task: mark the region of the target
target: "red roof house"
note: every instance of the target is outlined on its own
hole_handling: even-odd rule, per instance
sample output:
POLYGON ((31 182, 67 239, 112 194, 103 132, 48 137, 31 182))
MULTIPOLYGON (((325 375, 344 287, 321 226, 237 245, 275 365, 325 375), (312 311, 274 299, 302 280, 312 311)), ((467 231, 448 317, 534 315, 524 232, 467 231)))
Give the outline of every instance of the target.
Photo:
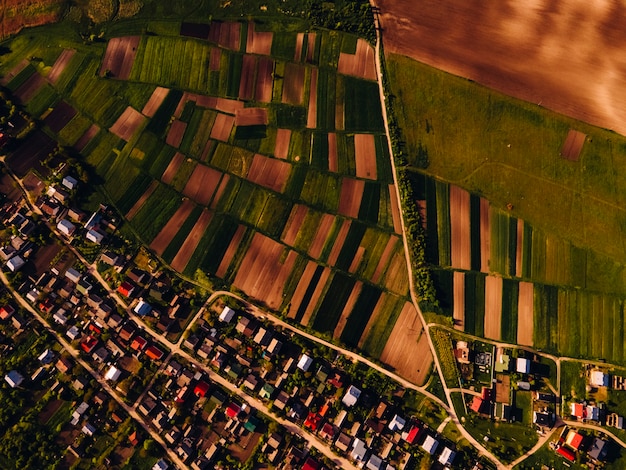
POLYGON ((48 297, 45 297, 47 298, 39 303, 39 308, 42 312, 49 313, 53 307, 54 305, 52 300, 48 297))
POLYGON ((1 307, 0 308, 0 320, 5 320, 9 318, 15 313, 15 309, 11 306, 9 305, 5 305, 1 307))
POLYGON ((152 345, 146 349, 145 354, 151 359, 155 360, 159 360, 163 357, 164 353, 163 351, 156 347, 157 346, 152 345))
POLYGON ((138 336, 136 336, 133 340, 131 344, 131 349, 138 351, 142 350, 146 347, 147 343, 147 340, 142 337, 138 336))
POLYGON ((411 429, 409 431, 405 439, 409 444, 412 444, 416 442, 421 430, 419 426, 413 425, 411 429))
POLYGON ((318 470, 320 466, 319 462, 318 462, 314 459, 312 457, 308 457, 305 463, 302 468, 304 470, 318 470))
POLYGON ((81 342, 81 347, 85 352, 89 354, 92 353, 98 343, 98 339, 92 336, 89 336, 81 342))
POLYGON ((205 397, 210 387, 209 384, 204 381, 200 381, 195 387, 194 390, 194 394, 198 397, 205 397))
POLYGON ((572 403, 571 406, 571 414, 577 418, 582 419, 586 418, 586 410, 584 404, 580 403, 572 403))
POLYGON ((320 415, 316 413, 310 412, 307 417, 304 424, 305 428, 307 428, 313 431, 316 431, 322 419, 320 415))
POLYGON ((474 397, 470 407, 471 410, 477 413, 479 413, 483 403, 483 399, 480 397, 475 396, 477 397, 474 397))
POLYGON ((569 449, 565 447, 562 446, 557 449, 557 453, 564 457, 568 460, 572 462, 575 461, 575 456, 574 452, 569 449))
POLYGON ((125 296, 126 297, 131 297, 133 293, 135 288, 133 285, 126 281, 125 281, 120 284, 120 285, 117 290, 118 293, 125 296))
POLYGON ((571 430, 570 430, 566 438, 566 444, 575 450, 578 450, 581 445, 583 441, 583 435, 575 431, 571 430))
POLYGON ((230 418, 235 418, 239 413, 241 409, 239 405, 232 403, 230 403, 227 408, 226 411, 226 415, 230 418))

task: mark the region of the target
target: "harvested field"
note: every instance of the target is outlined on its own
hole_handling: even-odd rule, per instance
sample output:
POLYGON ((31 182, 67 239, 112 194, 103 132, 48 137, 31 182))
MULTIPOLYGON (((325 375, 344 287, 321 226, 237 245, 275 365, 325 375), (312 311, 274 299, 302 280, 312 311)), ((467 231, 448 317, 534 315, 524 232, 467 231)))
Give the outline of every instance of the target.
POLYGON ((150 244, 150 248, 154 250, 158 255, 162 255, 165 250, 187 218, 191 213, 195 206, 195 205, 190 199, 185 199, 180 206, 153 240, 150 244))
POLYGON ((328 165, 329 171, 336 172, 338 171, 337 142, 336 133, 328 133, 328 165))
POLYGON ((296 318, 298 310, 299 310, 302 303, 305 298, 306 293, 310 285, 318 266, 314 261, 308 261, 304 271, 300 279, 290 302, 290 309, 287 315, 288 318, 296 318))
POLYGON ((113 38, 109 41, 100 70, 99 75, 103 76, 107 75, 122 80, 127 80, 130 76, 131 70, 133 65, 140 40, 140 36, 126 36, 128 37, 113 38))
POLYGON ((166 143, 171 146, 175 148, 179 147, 182 141, 185 131, 187 127, 187 123, 179 120, 174 120, 171 125, 166 138, 166 143))
POLYGON ((373 134, 355 134, 354 137, 356 166, 356 176, 360 178, 366 178, 376 180, 377 178, 376 149, 373 134))
POLYGON ((312 70, 311 75, 310 89, 307 122, 306 128, 317 128, 317 89, 318 69, 316 68, 312 70))
POLYGON ((255 100, 259 102, 269 103, 272 98, 273 76, 272 76, 274 69, 274 62, 271 58, 262 57, 258 60, 255 93, 255 100))
POLYGON ((626 135, 626 69, 615 64, 623 64, 622 52, 626 47, 624 20, 621 2, 604 2, 589 10, 589 3, 571 0, 557 2, 517 3, 499 2, 478 7, 475 3, 456 0, 428 0, 421 3, 418 9, 411 0, 377 0, 377 4, 381 9, 381 24, 385 32, 385 51, 406 55, 418 61, 469 79, 504 93, 589 123, 626 135), (603 51, 601 61, 595 51, 603 51), (598 77, 602 77, 602 86, 598 86, 598 77))
POLYGON ((259 32, 255 31, 255 22, 249 22, 248 29, 246 47, 246 52, 249 54, 270 55, 271 51, 273 36, 273 32, 259 32))
POLYGON ((230 177, 228 174, 224 174, 222 178, 221 182, 211 202, 210 207, 211 208, 215 208, 219 202, 227 187, 230 177))
POLYGON ((501 277, 487 276, 485 282, 485 306, 484 329, 484 336, 489 339, 500 340, 502 327, 502 295, 503 281, 501 277))
POLYGON ((490 206, 489 201, 484 198, 480 198, 480 235, 481 263, 480 272, 489 273, 490 271, 491 235, 490 206))
POLYGON ((465 327, 465 272, 454 271, 453 276, 453 310, 454 328, 459 330, 464 331, 465 327))
POLYGON ((358 218, 365 182, 361 180, 345 177, 342 181, 338 213, 347 216, 347 217, 358 218))
POLYGON ((218 71, 220 70, 221 60, 221 49, 216 47, 211 48, 209 63, 209 70, 212 71, 218 71))
POLYGON ((216 277, 224 278, 224 277, 237 250, 246 231, 246 227, 242 225, 239 225, 229 244, 229 245, 220 263, 216 272, 216 277))
POLYGON ((137 129, 146 121, 146 117, 130 106, 129 105, 109 130, 111 133, 128 142, 137 129))
POLYGON ((333 332, 333 339, 339 339, 348 321, 348 319, 353 310, 357 300, 361 292, 363 285, 361 281, 357 281, 354 286, 345 304, 338 321, 333 332))
POLYGON ((533 346, 534 322, 534 287, 532 283, 524 282, 520 282, 519 285, 518 310, 518 318, 517 341, 518 344, 529 346, 533 346))
POLYGON ((333 266, 336 264, 339 255, 344 244, 350 228, 352 220, 344 220, 342 225, 336 238, 328 260, 328 265, 333 266))
POLYGON ((308 212, 307 206, 299 204, 295 204, 293 206, 288 220, 281 236, 281 241, 289 246, 294 246, 295 240, 308 212))
POLYGON ((359 38, 358 40, 355 54, 340 53, 338 65, 338 73, 357 77, 370 80, 376 80, 376 71, 374 57, 375 52, 371 45, 363 39, 359 38))
POLYGON ((393 367, 397 373, 408 380, 421 385, 428 376, 433 360, 427 337, 415 308, 411 303, 407 302, 397 320, 380 357, 380 361, 393 367))
POLYGON ((46 81, 39 73, 35 72, 21 85, 15 90, 14 95, 18 99, 21 104, 27 104, 41 89, 45 85, 46 81))
POLYGON ((397 245, 399 242, 399 237, 391 235, 380 258, 373 274, 370 280, 374 284, 378 283, 382 274, 385 270, 397 245))
POLYGON ((301 105, 303 101, 304 92, 305 66, 289 63, 285 67, 282 95, 282 102, 285 103, 295 105, 301 105))
POLYGON ((582 150, 583 145, 587 136, 583 133, 572 129, 570 129, 567 135, 566 139, 560 152, 560 155, 564 158, 571 161, 578 161, 582 150))
POLYGON ((24 59, 14 67, 0 78, 0 85, 5 86, 7 85, 19 74, 29 65, 29 61, 26 59, 24 59))
POLYGON ((198 163, 193 171, 182 192, 186 196, 197 202, 199 205, 208 205, 213 195, 219 184, 222 174, 222 173, 214 169, 198 163))
POLYGON ((92 139, 97 135, 101 128, 96 124, 92 124, 88 130, 81 136, 73 146, 77 151, 81 152, 92 139))
POLYGON ((185 157, 181 152, 177 152, 173 157, 168 166, 161 177, 161 181, 166 184, 171 184, 171 183, 179 168, 183 161, 184 161, 185 157))
POLYGON ((365 247, 361 246, 359 246, 356 252, 348 269, 349 273, 353 274, 357 271, 365 253, 365 247))
POLYGON ((307 45, 306 62, 309 63, 313 63, 315 51, 316 36, 316 32, 310 32, 308 33, 307 34, 307 45))
POLYGON ((225 142, 229 139, 234 124, 235 118, 232 116, 220 113, 218 113, 216 117, 215 121, 211 130, 210 138, 213 139, 225 142))
POLYGON ((255 233, 254 237, 238 270, 233 285, 255 298, 262 299, 272 310, 281 307, 283 288, 298 255, 283 245, 259 233, 255 233))
POLYGON ((50 171, 40 163, 53 151, 57 143, 40 130, 36 130, 29 135, 28 139, 23 140, 15 150, 6 160, 10 168, 15 172, 18 177, 22 178, 32 169, 38 171, 43 177, 47 177, 50 171))
POLYGON ((248 180, 277 192, 282 192, 287 181, 291 170, 291 165, 285 161, 270 158, 259 154, 255 154, 250 168, 247 175, 248 180))
POLYGON ((142 110, 143 115, 150 118, 153 117, 156 112, 169 92, 170 91, 168 88, 160 87, 156 87, 148 101, 144 106, 142 110))
POLYGON ((308 305, 300 321, 301 324, 306 326, 310 323, 311 318, 317 307, 318 302, 319 302, 322 296, 322 292, 326 289, 326 285, 329 281, 329 278, 332 272, 330 268, 324 268, 320 276, 316 286, 311 297, 311 301, 308 305))
POLYGON ((285 159, 288 157, 291 138, 291 129, 277 129, 277 131, 274 154, 276 158, 285 159))
POLYGON ((257 57, 250 55, 244 55, 242 63, 241 76, 239 84, 238 98, 242 100, 250 100, 253 98, 255 81, 255 71, 257 63, 257 57))
POLYGON ((182 273, 195 251, 214 214, 206 209, 204 209, 194 226, 180 248, 171 263, 172 268, 182 273))
POLYGON ((129 221, 133 219, 138 212, 143 206, 147 199, 152 195, 159 185, 158 181, 154 180, 146 190, 142 196, 138 199, 131 209, 127 212, 125 217, 129 221))
POLYGON ((389 188, 390 202, 393 222, 394 232, 399 234, 402 233, 402 225, 400 209, 396 190, 395 185, 391 184, 387 187, 389 188))
POLYGON ((182 22, 180 29, 180 35, 182 36, 189 37, 206 40, 209 36, 210 27, 208 24, 200 23, 196 23, 182 22))
MULTIPOLYGON (((334 215, 328 214, 323 214, 318 226, 315 236, 308 250, 308 255, 317 260, 320 257, 329 235, 331 227, 336 219, 334 215)), ((347 228, 346 231, 347 234, 347 228)))
POLYGON ((307 33, 297 33, 296 38, 296 42, 294 56, 293 60, 296 62, 301 62, 302 60, 302 56, 303 46, 305 35, 307 33))
POLYGON ((516 252, 515 265, 516 269, 515 276, 518 277, 522 277, 523 273, 523 258, 524 236, 524 222, 522 219, 518 219, 517 222, 516 241, 516 252))
POLYGON ((218 110, 226 113, 234 115, 238 110, 244 108, 244 103, 241 101, 225 98, 210 98, 210 102, 213 103, 214 101, 214 105, 208 107, 213 107, 218 110))
POLYGON ((71 49, 64 49, 59 56, 51 68, 47 76, 48 81, 53 85, 57 83, 60 76, 63 72, 68 64, 75 54, 77 50, 71 49))
POLYGON ((455 185, 450 185, 450 213, 451 247, 451 266, 456 269, 471 270, 471 265, 470 221, 470 197, 468 192, 455 185))
POLYGON ((236 111, 235 116, 235 126, 251 126, 268 125, 268 116, 266 108, 243 108, 236 111))
POLYGON ((211 24, 211 29, 209 37, 210 41, 215 33, 214 29, 217 25, 219 30, 217 43, 225 48, 233 50, 240 50, 241 28, 241 24, 237 22, 222 22, 224 23, 215 22, 211 24))
POLYGON ((50 130, 56 134, 64 128, 67 123, 78 113, 75 109, 65 101, 60 101, 46 117, 43 122, 50 128, 50 130))

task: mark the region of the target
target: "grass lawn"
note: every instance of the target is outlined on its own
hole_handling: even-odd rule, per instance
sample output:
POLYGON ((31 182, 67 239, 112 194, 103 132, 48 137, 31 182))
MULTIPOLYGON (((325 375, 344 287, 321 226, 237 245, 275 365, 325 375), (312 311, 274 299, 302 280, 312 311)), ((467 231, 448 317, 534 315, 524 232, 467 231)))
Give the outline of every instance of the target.
POLYGON ((481 442, 500 459, 504 462, 511 462, 528 450, 537 442, 538 438, 536 431, 529 427, 518 423, 495 422, 487 419, 480 418, 474 415, 468 415, 466 423, 466 428, 475 438, 481 442), (484 440, 484 436, 488 436, 488 441, 484 440))

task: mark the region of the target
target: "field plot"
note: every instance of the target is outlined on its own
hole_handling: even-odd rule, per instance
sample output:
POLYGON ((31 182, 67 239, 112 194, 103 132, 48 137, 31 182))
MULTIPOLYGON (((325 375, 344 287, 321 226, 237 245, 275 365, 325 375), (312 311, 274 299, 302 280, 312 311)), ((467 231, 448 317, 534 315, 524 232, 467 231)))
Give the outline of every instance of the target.
POLYGON ((390 200, 394 232, 399 234, 402 233, 402 225, 400 207, 396 190, 394 185, 388 185, 390 200))
POLYGON ((296 288, 292 296, 289 311, 286 316, 289 318, 300 320, 310 302, 311 298, 321 276, 323 268, 313 261, 308 261, 304 270, 298 281, 296 288))
POLYGON ((157 181, 152 181, 151 183, 144 193, 139 198, 129 210, 125 216, 129 221, 133 219, 141 208, 142 208, 144 204, 147 200, 154 192, 159 185, 157 181))
POLYGON ((56 146, 55 141, 39 130, 37 130, 29 135, 28 139, 24 140, 11 155, 7 158, 7 162, 18 177, 23 178, 32 168, 44 176, 48 174, 49 170, 42 166, 42 162, 53 150, 56 146))
POLYGON ((233 259, 239 247, 246 232, 246 227, 240 224, 233 235, 221 261, 216 271, 216 277, 224 278, 233 259))
POLYGON ((457 186, 450 185, 450 220, 451 238, 452 242, 451 247, 451 267, 458 269, 471 270, 470 219, 470 200, 469 193, 457 186))
POLYGON ((60 101, 46 117, 43 122, 50 128, 50 130, 55 133, 59 133, 74 117, 77 112, 71 105, 64 101, 60 101))
POLYGON ((515 265, 515 277, 522 277, 523 275, 524 253, 524 248, 525 244, 524 235, 525 232, 524 227, 524 222, 521 218, 517 220, 516 234, 517 244, 516 242, 515 265))
POLYGON ((197 38, 198 39, 208 39, 210 30, 210 26, 208 24, 200 23, 196 23, 182 22, 180 28, 180 34, 181 36, 197 38))
POLYGON ((59 56, 51 68, 47 76, 48 81, 52 84, 56 85, 61 75, 64 71, 68 64, 74 56, 77 50, 71 49, 64 49, 59 56))
MULTIPOLYGON (((308 248, 308 255, 315 259, 320 259, 324 248, 326 245, 334 223, 337 221, 336 217, 330 214, 323 214, 316 228, 315 234, 308 248)), ((347 234, 347 227, 346 229, 345 228, 347 234)))
POLYGON ((266 108, 243 108, 236 111, 235 116, 235 126, 262 126, 268 124, 268 114, 266 108))
POLYGON ((289 63, 285 67, 284 80, 282 94, 282 102, 287 104, 298 105, 302 104, 304 95, 304 91, 305 67, 297 64, 289 63))
POLYGON ((108 44, 99 74, 101 76, 110 76, 122 80, 127 80, 130 76, 137 52, 141 37, 139 36, 128 36, 126 37, 112 38, 108 44))
POLYGON ((490 206, 489 201, 484 198, 480 198, 479 208, 480 214, 480 226, 479 230, 481 257, 480 271, 484 273, 490 272, 491 235, 491 227, 490 206))
POLYGON ((257 69, 255 91, 255 100, 259 102, 270 103, 272 96, 274 62, 271 58, 262 57, 258 59, 257 69))
POLYGON ((202 205, 208 205, 213 195, 219 184, 222 174, 221 172, 199 163, 194 169, 183 190, 183 194, 202 205))
POLYGON ((274 156, 281 159, 286 159, 289 154, 289 150, 291 139, 291 129, 277 129, 276 141, 275 146, 274 152, 274 156))
POLYGON ((257 32, 255 29, 255 22, 249 22, 247 31, 246 52, 249 54, 270 55, 272 46, 273 32, 257 32))
POLYGON ((572 129, 570 129, 568 133, 562 148, 561 149, 560 155, 564 158, 571 161, 577 161, 579 160, 583 145, 587 136, 583 133, 572 129))
POLYGON ((243 57, 241 77, 239 84, 238 98, 242 100, 251 100, 254 95, 255 75, 255 71, 257 64, 257 57, 245 54, 243 57))
POLYGON ((191 213, 195 206, 191 200, 185 199, 173 215, 167 222, 151 243, 150 248, 154 250, 158 255, 162 255, 165 250, 172 240, 177 232, 191 213))
POLYGON ((171 184, 174 178, 177 173, 179 168, 185 159, 185 157, 181 152, 177 152, 173 157, 167 167, 163 173, 161 177, 161 181, 166 184, 171 184))
POLYGON ((338 213, 347 216, 347 217, 358 218, 362 198, 365 185, 364 181, 346 177, 342 179, 341 189, 338 213))
POLYGON ((182 273, 195 251, 212 218, 213 213, 205 209, 204 209, 187 237, 173 259, 171 264, 172 268, 182 273))
POLYGON ((154 115, 161 105, 170 91, 168 88, 157 86, 154 90, 150 98, 142 110, 143 115, 150 118, 154 116, 154 115))
POLYGON ((454 328, 463 331, 465 330, 465 273, 458 271, 454 271, 453 276, 453 310, 454 328))
POLYGON ((418 384, 422 384, 428 375, 433 360, 427 337, 419 317, 413 305, 407 302, 397 320, 380 357, 380 361, 393 367, 399 375, 418 384))
POLYGON ((356 168, 356 177, 377 180, 377 173, 376 150, 374 139, 374 135, 370 134, 355 134, 354 137, 356 168))
POLYGON ((221 56, 221 51, 223 51, 219 48, 215 47, 210 49, 209 69, 210 71, 219 72, 220 68, 221 56))
POLYGON ((314 68, 311 73, 310 89, 309 98, 307 121, 306 128, 317 128, 317 104, 318 96, 317 98, 318 69, 314 68))
POLYGON ((179 147, 182 141, 185 131, 187 127, 187 123, 179 120, 174 120, 171 125, 166 138, 166 143, 171 146, 175 148, 179 147))
POLYGON ((19 102, 25 105, 32 100, 34 96, 38 94, 42 89, 46 83, 46 80, 38 73, 34 71, 14 92, 14 96, 18 98, 19 102))
POLYGON ((519 285, 518 310, 518 319, 517 342, 519 344, 529 346, 533 346, 533 336, 534 294, 534 287, 532 283, 526 282, 520 282, 519 285))
POLYGON ((109 131, 118 137, 128 142, 135 132, 142 124, 146 122, 146 117, 130 106, 128 106, 125 111, 124 111, 110 128, 109 131))
POLYGON ((263 300, 269 307, 274 309, 279 308, 282 302, 282 297, 284 286, 298 256, 296 252, 290 250, 283 245, 259 233, 255 233, 251 243, 233 281, 234 285, 251 296, 263 300))
POLYGON ((289 177, 292 165, 282 160, 273 159, 259 154, 255 154, 250 168, 247 175, 248 180, 277 192, 282 192, 289 177))
POLYGON ((289 246, 294 246, 295 240, 308 212, 307 206, 298 204, 294 204, 288 220, 281 236, 281 241, 289 246))
POLYGON ((362 282, 356 282, 348 298, 345 303, 333 332, 332 335, 333 339, 338 339, 341 337, 342 333, 348 322, 348 319, 353 310, 359 296, 360 296, 363 285, 362 282))
POLYGON ((338 68, 338 72, 345 75, 349 75, 369 80, 376 80, 376 71, 374 57, 375 52, 371 45, 366 40, 359 38, 358 40, 355 54, 350 54, 341 52, 339 56, 338 68))
POLYGON ((216 117, 215 121, 211 130, 210 138, 213 139, 225 142, 229 139, 234 124, 235 118, 232 116, 225 114, 219 113, 216 117))
POLYGON ((241 24, 237 22, 223 22, 215 21, 211 23, 208 39, 210 41, 216 43, 225 48, 233 50, 240 50, 241 30, 241 24))
MULTIPOLYGON (((10 70, 8 72, 4 73, 2 77, 0 77, 0 84, 3 86, 8 86, 11 81, 16 77, 21 74, 25 73, 30 64, 27 59, 24 59, 15 66, 10 70)), ((35 70, 31 67, 30 67, 31 74, 35 70)))
POLYGON ((484 336, 491 339, 497 340, 501 340, 502 322, 502 292, 503 282, 501 277, 487 276, 485 283, 485 306, 484 329, 484 336))

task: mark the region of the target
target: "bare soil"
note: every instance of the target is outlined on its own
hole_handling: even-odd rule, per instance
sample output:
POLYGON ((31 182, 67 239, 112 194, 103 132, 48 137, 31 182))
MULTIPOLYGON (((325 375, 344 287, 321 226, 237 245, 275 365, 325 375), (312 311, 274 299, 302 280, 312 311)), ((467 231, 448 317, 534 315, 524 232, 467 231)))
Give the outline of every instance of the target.
POLYGON ((53 84, 56 84, 59 78, 65 69, 67 65, 74 56, 76 51, 72 49, 64 49, 59 56, 55 62, 52 66, 47 76, 48 81, 53 84))
POLYGON ((126 141, 129 141, 133 134, 146 119, 141 113, 130 106, 129 105, 109 130, 115 135, 126 141))
POLYGON ((294 204, 288 220, 286 224, 281 237, 281 241, 287 245, 294 246, 295 241, 302 224, 308 213, 308 209, 307 206, 299 204, 294 204))
POLYGON ((529 346, 533 346, 533 328, 534 324, 533 320, 534 308, 534 287, 532 283, 524 282, 520 282, 519 285, 518 310, 518 318, 517 341, 518 344, 529 346))
POLYGON ((509 95, 534 103, 583 121, 626 135, 626 59, 623 52, 626 48, 626 17, 623 3, 616 0, 594 3, 591 9, 589 3, 576 0, 521 2, 482 2, 478 0, 423 0, 417 9, 413 0, 377 0, 376 4, 381 8, 381 24, 384 29, 385 51, 405 55, 453 74, 468 78, 509 95))
POLYGON ((247 175, 247 179, 258 184, 277 192, 282 192, 287 181, 291 170, 291 165, 283 160, 273 159, 259 154, 255 154, 250 168, 247 175))
POLYGON ((490 205, 489 201, 483 198, 480 198, 480 234, 481 256, 481 272, 488 273, 489 271, 490 258, 491 236, 490 213, 490 205))
POLYGON ((244 109, 237 110, 235 114, 235 126, 251 126, 268 125, 268 114, 266 108, 242 108, 244 109))
POLYGON ((35 95, 44 85, 46 82, 44 78, 38 73, 34 72, 26 81, 15 90, 14 95, 18 99, 21 104, 25 104, 29 102, 35 95))
POLYGON ((578 161, 580 156, 581 151, 584 143, 587 136, 583 133, 575 130, 574 129, 570 129, 567 136, 560 153, 562 157, 568 160, 573 161, 578 161))
POLYGON ((274 62, 271 58, 261 57, 258 62, 255 92, 255 100, 259 102, 269 103, 272 98, 272 92, 273 80, 272 76, 274 68, 274 62))
POLYGON ((130 74, 140 40, 140 36, 126 36, 128 37, 113 38, 109 41, 100 70, 100 76, 104 76, 108 73, 111 77, 126 81, 130 76, 130 74))
POLYGON ((464 331, 465 327, 465 273, 460 271, 454 271, 453 276, 453 310, 454 328, 464 331))
POLYGON ((291 137, 291 129, 277 129, 277 133, 276 138, 274 154, 277 158, 286 159, 288 156, 291 137))
POLYGON ((485 282, 485 306, 484 329, 485 337, 496 340, 501 340, 502 306, 502 292, 503 282, 501 277, 487 276, 485 282))
POLYGON ((255 24, 251 21, 248 25, 248 30, 246 46, 246 52, 250 54, 269 55, 271 54, 271 50, 273 38, 273 32, 259 32, 255 31, 255 24))
POLYGON ((219 183, 223 173, 204 165, 198 164, 187 182, 183 190, 183 194, 187 196, 202 205, 208 205, 219 183))
POLYGON ((188 236, 181 246, 171 263, 172 268, 180 272, 184 271, 185 268, 191 258, 212 218, 213 213, 205 209, 204 209, 188 236))
POLYGON ((328 133, 328 165, 329 171, 334 172, 338 172, 337 144, 336 139, 336 133, 328 133))
POLYGON ((224 277, 237 250, 246 231, 246 227, 242 225, 239 225, 220 263, 216 272, 216 276, 222 278, 224 277))
POLYGON ((400 210, 399 204, 395 187, 394 185, 390 184, 389 186, 390 202, 392 213, 392 217, 394 229, 394 232, 399 234, 402 233, 402 226, 400 210))
POLYGON ((427 337, 419 317, 413 305, 407 302, 398 318, 385 346, 380 358, 381 362, 392 366, 399 375, 417 384, 423 384, 429 373, 433 360, 427 337))
POLYGON ((92 124, 87 130, 76 142, 73 146, 76 150, 81 151, 85 148, 90 141, 97 135, 101 128, 96 124, 92 124))
POLYGON ((400 239, 396 236, 391 235, 388 240, 387 244, 377 264, 374 272, 371 278, 372 283, 378 283, 379 280, 387 265, 396 246, 400 239))
POLYGON ((179 147, 184 135, 188 123, 178 120, 174 120, 171 125, 166 138, 166 143, 171 146, 175 148, 179 147))
POLYGON ((146 190, 143 195, 142 195, 128 212, 127 211, 126 218, 131 221, 137 213, 141 208, 146 201, 152 194, 158 186, 158 181, 154 180, 146 190))
POLYGON ((52 132, 57 133, 67 125, 67 123, 78 113, 73 107, 63 100, 61 100, 47 116, 44 120, 44 123, 49 127, 52 132))
POLYGON ((147 117, 153 117, 155 113, 161 105, 163 101, 169 92, 169 88, 160 87, 156 87, 148 101, 144 106, 142 110, 142 114, 147 117))
POLYGON ((315 259, 319 259, 322 251, 327 242, 331 228, 336 219, 336 217, 330 214, 323 214, 318 226, 318 228, 309 248, 308 253, 311 257, 315 259))
POLYGON ((305 70, 304 66, 298 65, 299 64, 288 63, 285 68, 282 95, 282 102, 285 103, 295 105, 301 105, 303 101, 304 89, 305 70))
POLYGON ((314 274, 318 265, 313 261, 308 261, 308 262, 295 290, 291 300, 289 312, 287 313, 288 318, 295 318, 314 274))
POLYGON ((239 91, 239 99, 244 100, 251 100, 254 94, 254 88, 255 82, 254 80, 257 61, 257 57, 247 54, 243 56, 242 70, 241 73, 239 91))
POLYGON ((374 139, 374 134, 355 134, 354 137, 355 152, 356 168, 356 177, 377 180, 376 151, 374 139))
POLYGON ((358 40, 355 54, 340 53, 338 65, 338 72, 342 74, 349 75, 370 80, 376 80, 376 71, 374 57, 375 52, 372 46, 367 43, 364 39, 359 38, 358 40))
POLYGON ((351 220, 344 220, 342 225, 336 238, 328 260, 328 265, 333 266, 335 265, 340 252, 343 246, 348 233, 349 229, 351 225, 351 220))
POLYGON ((470 198, 468 192, 455 185, 450 185, 450 216, 451 238, 451 263, 453 268, 467 270, 471 270, 471 254, 470 231, 470 198))
POLYGON ((212 47, 214 48, 211 48, 209 64, 209 70, 212 71, 219 71, 220 69, 221 53, 221 49, 216 47, 212 47))
POLYGON ((312 70, 311 75, 308 110, 307 121, 307 128, 317 128, 317 89, 318 69, 316 68, 312 70))
POLYGON ((185 199, 177 210, 157 235, 149 246, 159 255, 163 254, 163 253, 189 215, 192 211, 195 205, 191 200, 185 199))
POLYGON ((307 326, 312 316, 316 309, 317 305, 320 300, 322 294, 332 272, 328 267, 323 270, 315 289, 311 297, 311 300, 308 305, 300 321, 301 324, 307 326))
POLYGON ((226 114, 219 113, 216 118, 211 131, 210 138, 226 142, 229 138, 234 124, 234 117, 226 114))
POLYGON ((221 182, 211 202, 210 207, 210 208, 214 209, 217 205, 219 202, 226 188, 229 181, 230 177, 228 174, 224 174, 222 178, 221 182))
POLYGON ((358 180, 348 177, 344 177, 342 180, 338 213, 348 217, 358 218, 359 211, 365 183, 363 180, 358 180))
POLYGON ((354 286, 352 291, 345 304, 339 319, 333 332, 333 339, 339 339, 347 323, 348 319, 361 292, 363 285, 361 281, 357 281, 354 286))
POLYGON ((178 151, 172 158, 166 169, 162 175, 161 180, 164 184, 169 184, 171 183, 179 168, 185 158, 183 154, 178 151))

